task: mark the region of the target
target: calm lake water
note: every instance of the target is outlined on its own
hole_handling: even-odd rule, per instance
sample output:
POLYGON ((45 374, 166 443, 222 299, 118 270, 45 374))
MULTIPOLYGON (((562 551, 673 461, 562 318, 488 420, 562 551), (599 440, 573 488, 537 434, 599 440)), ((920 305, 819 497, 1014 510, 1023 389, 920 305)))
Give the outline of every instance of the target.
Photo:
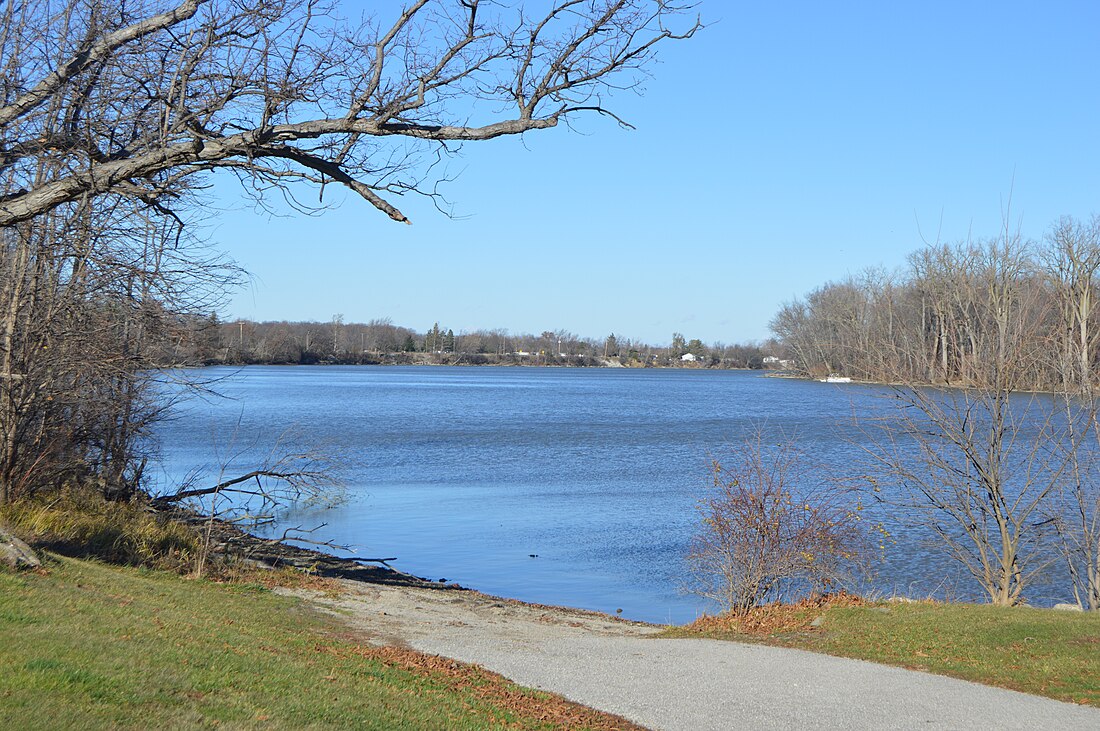
MULTIPOLYGON (((654 622, 685 622, 715 607, 681 590, 685 575, 684 556, 698 518, 695 505, 709 479, 710 457, 723 458, 737 442, 759 429, 796 435, 801 448, 842 474, 851 474, 862 455, 850 414, 881 402, 874 387, 770 378, 756 372, 725 371, 458 367, 261 367, 204 369, 200 375, 215 378, 222 398, 189 400, 180 406, 178 418, 160 427, 166 484, 177 480, 194 467, 204 465, 213 479, 224 462, 229 474, 248 469, 291 428, 297 439, 337 449, 353 458, 346 476, 350 499, 338 508, 297 510, 282 516, 285 526, 328 524, 313 536, 352 545, 356 556, 397 556, 392 565, 404 571, 528 601, 589 608, 654 622)), ((900 527, 892 525, 897 541, 878 568, 875 589, 889 593, 970 595, 969 580, 900 527)))

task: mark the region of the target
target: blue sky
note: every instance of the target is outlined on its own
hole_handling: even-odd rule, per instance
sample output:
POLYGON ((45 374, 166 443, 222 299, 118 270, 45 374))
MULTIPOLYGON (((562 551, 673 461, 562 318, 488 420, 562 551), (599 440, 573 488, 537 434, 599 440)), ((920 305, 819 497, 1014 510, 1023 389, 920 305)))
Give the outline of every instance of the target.
POLYGON ((422 331, 436 322, 457 332, 487 327, 528 333, 561 328, 592 338, 616 334, 664 344, 676 332, 711 343, 767 338, 769 320, 782 302, 869 266, 896 267, 923 242, 995 235, 1006 211, 1026 236, 1038 238, 1059 215, 1088 217, 1100 207, 1100 2, 739 3, 704 0, 699 9, 709 26, 691 41, 666 47, 642 97, 622 93, 609 106, 638 127, 628 132, 602 117, 579 119, 574 131, 563 128, 468 146, 449 169, 459 177, 444 189, 461 218, 446 218, 420 199, 397 200, 414 225, 398 225, 349 194, 325 195, 338 204, 320 216, 269 217, 235 201, 236 188, 219 182, 216 191, 227 210, 210 224, 211 239, 253 275, 253 284, 233 297, 223 315, 256 319, 327 320, 339 312, 348 322, 383 317, 422 331))

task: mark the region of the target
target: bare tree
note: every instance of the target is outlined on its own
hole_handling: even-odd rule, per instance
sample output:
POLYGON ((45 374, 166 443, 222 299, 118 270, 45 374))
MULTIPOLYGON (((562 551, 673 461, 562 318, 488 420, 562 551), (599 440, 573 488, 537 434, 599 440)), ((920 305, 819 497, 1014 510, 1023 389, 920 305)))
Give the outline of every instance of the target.
POLYGON ((1100 216, 1084 222, 1062 217, 1040 242, 1026 242, 1007 225, 994 241, 928 245, 909 257, 907 270, 895 281, 869 277, 824 286, 780 310, 771 326, 795 355, 803 372, 812 376, 828 369, 895 385, 895 406, 872 438, 880 463, 908 495, 907 508, 938 536, 938 542, 972 574, 992 601, 1008 605, 1022 600, 1028 584, 1050 559, 1050 546, 1039 546, 1056 530, 1081 605, 1092 607, 1100 580, 1100 474, 1097 469, 1095 365, 1100 349, 1097 274, 1100 270, 1100 216), (1049 391, 1057 395, 1038 397, 1021 392, 1049 391))
POLYGON ((718 602, 727 611, 742 613, 766 601, 780 599, 792 591, 819 591, 842 588, 866 571, 869 554, 866 528, 863 524, 858 503, 850 490, 807 467, 807 457, 790 441, 781 437, 776 445, 762 433, 740 445, 728 464, 713 462, 713 486, 699 503, 701 525, 691 544, 688 563, 693 582, 690 590, 718 602))
POLYGON ((1022 602, 1027 586, 1050 566, 1049 555, 1041 548, 1046 535, 1042 529, 1052 500, 1059 493, 1065 460, 1053 447, 1066 437, 1048 398, 1032 395, 1011 396, 1008 392, 985 389, 898 388, 894 389, 896 405, 870 433, 873 455, 885 469, 886 480, 903 488, 898 504, 906 510, 898 518, 931 529, 937 547, 964 567, 992 603, 1009 606, 1022 602))
POLYGON ((912 382, 893 388, 894 405, 870 433, 871 452, 908 497, 909 514, 934 532, 940 546, 972 575, 993 604, 1019 604, 1030 581, 1049 564, 1037 547, 1044 534, 1039 529, 1048 502, 1058 489, 1065 460, 1052 447, 1064 438, 1052 400, 1020 393, 1042 352, 1032 335, 1042 311, 1031 300, 1040 294, 1032 283, 1028 243, 1006 232, 1004 236, 969 249, 963 272, 945 271, 948 276, 963 277, 968 284, 954 302, 967 302, 965 309, 973 322, 935 329, 937 340, 960 358, 966 353, 966 388, 932 388, 912 382), (961 343, 953 335, 966 333, 961 343))
POLYGON ((1065 460, 1063 483, 1046 510, 1046 521, 1056 530, 1058 547, 1068 570, 1074 598, 1080 608, 1100 612, 1100 413, 1094 397, 1063 393, 1059 397, 1062 414, 1058 433, 1049 434, 1048 438, 1065 460))
POLYGON ((332 355, 337 358, 344 347, 344 318, 342 314, 334 314, 331 320, 332 345, 332 355))
POLYGON ((1059 547, 1069 573, 1075 600, 1083 609, 1100 611, 1100 424, 1093 369, 1100 332, 1095 323, 1097 313, 1096 276, 1100 266, 1100 216, 1094 216, 1086 225, 1068 216, 1060 219, 1047 237, 1048 244, 1043 263, 1057 295, 1059 317, 1057 365, 1062 376, 1063 390, 1059 400, 1064 413, 1064 435, 1054 441, 1067 459, 1065 484, 1048 510, 1049 519, 1057 531, 1059 547))
POLYGON ((186 0, 176 3, 140 0, 122 5, 104 0, 68 0, 66 4, 7 3, 0 12, 0 176, 0 226, 11 226, 87 196, 118 195, 169 211, 190 178, 217 169, 231 170, 260 193, 298 181, 342 184, 397 222, 408 220, 388 199, 410 192, 436 195, 425 170, 460 143, 551 128, 584 111, 616 117, 604 104, 608 90, 637 87, 659 43, 691 36, 700 24, 690 21, 678 32, 666 24, 684 9, 663 0, 556 0, 541 17, 478 0, 451 2, 412 1, 394 17, 351 22, 338 17, 339 3, 316 0, 186 0))
POLYGON ((1062 368, 1061 372, 1066 376, 1065 390, 1091 391, 1093 383, 1092 365, 1100 339, 1100 328, 1094 327, 1097 314, 1096 277, 1100 267, 1100 216, 1093 216, 1089 223, 1082 223, 1070 217, 1061 218, 1047 236, 1047 246, 1040 258, 1051 282, 1059 305, 1061 352, 1067 363, 1073 364, 1073 368, 1062 368))
POLYGON ((0 381, 0 502, 66 481, 84 482, 93 478, 118 495, 128 494, 140 483, 148 450, 149 426, 170 403, 155 396, 156 365, 171 363, 172 349, 166 345, 180 325, 175 316, 176 308, 208 308, 234 273, 217 256, 209 257, 187 237, 168 236, 158 220, 147 216, 145 208, 120 203, 106 210, 87 202, 70 210, 61 209, 4 231, 6 244, 0 252, 0 304, 5 322, 0 348, 4 376, 0 381))

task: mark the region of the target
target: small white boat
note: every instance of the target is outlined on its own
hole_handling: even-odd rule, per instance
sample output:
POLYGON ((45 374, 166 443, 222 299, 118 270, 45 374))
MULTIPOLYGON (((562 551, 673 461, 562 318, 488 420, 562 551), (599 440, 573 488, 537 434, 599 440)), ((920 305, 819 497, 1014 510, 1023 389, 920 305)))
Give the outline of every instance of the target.
POLYGON ((831 374, 820 380, 821 382, 830 383, 851 383, 852 381, 851 377, 847 377, 831 374))

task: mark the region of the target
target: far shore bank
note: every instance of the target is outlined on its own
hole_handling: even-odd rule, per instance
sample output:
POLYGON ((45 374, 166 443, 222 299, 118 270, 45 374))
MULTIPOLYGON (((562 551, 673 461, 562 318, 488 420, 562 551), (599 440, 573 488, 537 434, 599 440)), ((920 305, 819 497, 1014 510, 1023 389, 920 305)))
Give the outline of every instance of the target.
POLYGON ((768 374, 782 372, 761 368, 751 368, 736 366, 689 364, 673 365, 603 363, 533 362, 511 361, 512 360, 482 362, 473 360, 447 359, 437 361, 418 359, 394 359, 390 360, 364 360, 360 361, 324 360, 305 362, 275 362, 213 361, 189 366, 195 368, 267 366, 278 367, 326 366, 385 367, 406 366, 429 367, 484 367, 527 368, 584 369, 709 371, 747 371, 768 374))

